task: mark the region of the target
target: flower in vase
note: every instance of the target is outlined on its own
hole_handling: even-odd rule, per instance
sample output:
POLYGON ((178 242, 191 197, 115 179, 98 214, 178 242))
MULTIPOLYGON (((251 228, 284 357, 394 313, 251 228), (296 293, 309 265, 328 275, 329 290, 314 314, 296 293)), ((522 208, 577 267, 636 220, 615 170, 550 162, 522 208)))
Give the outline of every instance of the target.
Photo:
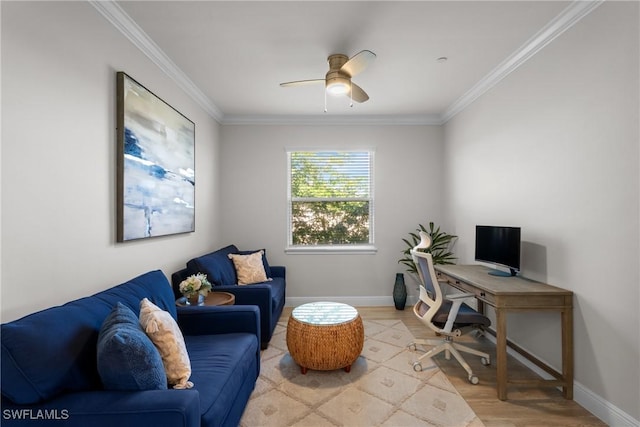
POLYGON ((186 297, 192 297, 198 294, 205 296, 211 290, 212 286, 210 282, 207 279, 206 275, 202 273, 198 273, 188 277, 180 283, 179 288, 180 292, 186 297))

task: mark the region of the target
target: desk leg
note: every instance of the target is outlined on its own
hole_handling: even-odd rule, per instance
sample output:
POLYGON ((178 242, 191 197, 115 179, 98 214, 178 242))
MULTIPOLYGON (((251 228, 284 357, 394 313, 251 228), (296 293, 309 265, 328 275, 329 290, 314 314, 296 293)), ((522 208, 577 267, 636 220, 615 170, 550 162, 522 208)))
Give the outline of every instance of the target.
POLYGON ((507 400, 507 329, 506 320, 507 314, 505 310, 496 307, 496 320, 497 324, 496 329, 496 358, 497 380, 497 392, 499 400, 507 400))
POLYGON ((563 388, 563 394, 566 399, 573 399, 573 374, 574 366, 573 343, 573 312, 571 307, 562 311, 562 376, 566 384, 563 388))

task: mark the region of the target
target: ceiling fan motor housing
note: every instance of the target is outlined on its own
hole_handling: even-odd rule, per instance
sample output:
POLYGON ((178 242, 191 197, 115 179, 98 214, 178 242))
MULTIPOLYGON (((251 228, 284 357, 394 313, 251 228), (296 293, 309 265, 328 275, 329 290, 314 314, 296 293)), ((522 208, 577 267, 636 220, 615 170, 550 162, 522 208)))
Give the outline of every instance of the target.
POLYGON ((333 54, 329 56, 327 60, 329 64, 330 71, 339 70, 349 59, 346 55, 340 54, 333 54))
POLYGON ((330 68, 325 77, 325 84, 328 92, 334 95, 340 95, 349 93, 350 89, 350 75, 344 71, 339 70, 349 59, 346 55, 340 54, 334 54, 329 56, 327 60, 330 68))

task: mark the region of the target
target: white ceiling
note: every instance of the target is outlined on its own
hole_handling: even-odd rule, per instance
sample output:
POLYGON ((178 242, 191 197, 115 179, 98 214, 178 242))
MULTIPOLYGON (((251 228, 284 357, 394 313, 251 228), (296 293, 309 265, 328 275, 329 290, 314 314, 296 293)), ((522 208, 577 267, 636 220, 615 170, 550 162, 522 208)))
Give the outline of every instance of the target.
POLYGON ((145 42, 165 54, 172 68, 200 92, 201 102, 209 103, 220 121, 229 122, 281 116, 286 117, 406 117, 438 122, 452 115, 465 99, 471 103, 472 92, 487 89, 514 68, 513 64, 536 51, 588 12, 570 12, 580 2, 554 1, 352 1, 194 1, 119 1, 119 6, 153 42, 145 42), (294 80, 323 78, 328 68, 326 57, 334 52, 352 56, 364 48, 377 53, 376 61, 353 80, 369 94, 370 101, 350 107, 348 98, 328 98, 328 113, 324 113, 323 85, 282 89, 278 83, 294 80), (448 57, 447 62, 438 62, 437 57, 448 57))

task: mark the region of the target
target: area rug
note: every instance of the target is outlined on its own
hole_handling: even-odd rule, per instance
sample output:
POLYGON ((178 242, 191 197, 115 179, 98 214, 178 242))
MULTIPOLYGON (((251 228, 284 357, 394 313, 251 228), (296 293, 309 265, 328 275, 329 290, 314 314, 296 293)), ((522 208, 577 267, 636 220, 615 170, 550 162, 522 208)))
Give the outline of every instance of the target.
POLYGON ((438 367, 429 360, 423 361, 423 372, 415 372, 411 366, 419 354, 408 350, 407 345, 414 339, 406 326, 400 320, 364 320, 365 338, 363 352, 347 374, 344 370, 326 371, 309 371, 304 376, 288 352, 286 342, 286 323, 279 323, 267 350, 263 351, 261 358, 261 373, 240 423, 240 427, 280 427, 383 426, 396 427, 407 426, 478 427, 484 425, 438 367))

